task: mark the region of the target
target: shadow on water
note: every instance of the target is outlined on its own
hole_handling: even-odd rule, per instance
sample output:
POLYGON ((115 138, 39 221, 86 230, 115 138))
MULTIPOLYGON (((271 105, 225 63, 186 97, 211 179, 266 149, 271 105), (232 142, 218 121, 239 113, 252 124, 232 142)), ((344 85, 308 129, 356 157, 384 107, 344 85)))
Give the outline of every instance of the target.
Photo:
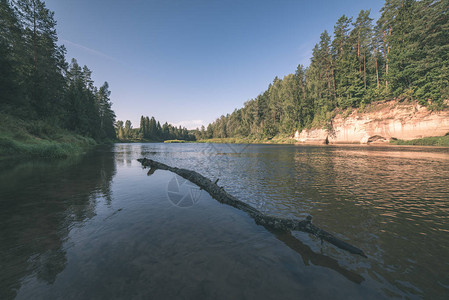
POLYGON ((51 285, 58 274, 64 270, 67 261, 66 252, 63 245, 72 227, 95 216, 95 200, 102 196, 106 201, 110 201, 111 194, 110 183, 115 174, 114 153, 99 149, 90 154, 61 161, 38 160, 26 161, 2 161, 0 167, 0 270, 0 299, 9 299, 14 298, 23 280, 32 276, 51 285))
POLYGON ((353 282, 359 284, 365 280, 363 276, 360 275, 355 272, 348 270, 339 265, 337 260, 328 256, 315 252, 308 246, 292 235, 290 231, 285 231, 273 230, 272 228, 264 226, 267 230, 274 234, 277 239, 281 241, 287 246, 299 254, 303 260, 304 264, 307 265, 312 264, 334 270, 353 282))

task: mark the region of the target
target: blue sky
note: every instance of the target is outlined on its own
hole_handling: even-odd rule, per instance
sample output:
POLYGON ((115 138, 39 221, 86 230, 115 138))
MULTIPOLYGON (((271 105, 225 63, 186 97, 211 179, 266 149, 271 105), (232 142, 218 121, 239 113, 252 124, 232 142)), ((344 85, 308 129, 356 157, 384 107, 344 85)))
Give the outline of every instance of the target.
POLYGON ((87 65, 93 72, 93 78, 97 87, 107 80, 112 92, 111 97, 118 120, 131 120, 133 127, 138 127, 140 115, 153 116, 160 121, 193 128, 210 123, 223 114, 230 113, 265 90, 275 76, 281 77, 294 72, 298 64, 308 65, 312 49, 324 29, 333 34, 333 26, 341 15, 356 16, 361 9, 371 9, 371 18, 377 19, 384 1, 348 0, 343 1, 257 0, 245 1, 223 0, 162 0, 158 1, 130 0, 124 1, 76 0, 46 0, 47 7, 55 13, 59 43, 66 45, 68 61, 73 57, 82 65, 87 65))

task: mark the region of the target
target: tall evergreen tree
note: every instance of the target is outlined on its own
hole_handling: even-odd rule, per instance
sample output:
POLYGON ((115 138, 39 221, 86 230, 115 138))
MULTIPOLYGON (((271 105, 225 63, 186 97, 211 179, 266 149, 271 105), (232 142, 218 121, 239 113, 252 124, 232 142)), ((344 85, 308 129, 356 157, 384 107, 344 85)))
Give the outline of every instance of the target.
POLYGON ((109 98, 110 94, 107 83, 99 90, 95 87, 91 78, 92 71, 85 66, 81 68, 75 60, 68 66, 65 60, 65 47, 57 45, 56 24, 53 13, 47 9, 44 2, 40 0, 20 0, 14 1, 0 0, 0 106, 2 111, 28 120, 33 119, 38 119, 54 126, 64 127, 75 132, 95 138, 115 138, 115 132, 114 127, 115 117, 109 98))
POLYGON ((96 94, 97 98, 97 105, 99 110, 100 124, 100 137, 105 138, 116 139, 116 134, 114 128, 115 119, 116 115, 112 109, 112 104, 110 100, 110 96, 111 92, 109 90, 109 86, 106 81, 100 88, 96 94))
POLYGON ((0 89, 1 93, 0 100, 0 104, 4 110, 9 106, 10 111, 16 110, 21 106, 25 106, 24 99, 20 95, 20 65, 19 56, 23 48, 20 42, 21 40, 21 29, 19 25, 19 22, 13 10, 9 5, 7 0, 0 0, 0 54, 0 89))
POLYGON ((33 109, 39 117, 49 118, 53 115, 57 115, 57 111, 61 106, 60 101, 63 95, 64 80, 63 73, 66 67, 65 56, 65 48, 56 46, 57 38, 55 27, 54 13, 47 9, 44 2, 39 0, 17 0, 15 5, 21 24, 24 29, 23 33, 26 52, 23 58, 24 64, 24 78, 28 85, 26 89, 33 109))

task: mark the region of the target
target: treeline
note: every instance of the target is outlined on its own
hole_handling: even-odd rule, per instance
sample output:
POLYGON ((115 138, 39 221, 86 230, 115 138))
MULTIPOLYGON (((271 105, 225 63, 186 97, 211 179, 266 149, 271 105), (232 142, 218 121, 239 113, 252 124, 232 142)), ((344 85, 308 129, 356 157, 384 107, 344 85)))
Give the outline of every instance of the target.
POLYGON ((0 107, 2 112, 26 120, 42 120, 53 126, 64 128, 95 139, 115 139, 115 131, 114 127, 115 115, 111 107, 109 86, 106 82, 99 88, 95 87, 91 78, 91 72, 85 65, 82 69, 75 60, 68 64, 65 57, 66 51, 65 47, 57 45, 56 23, 53 12, 49 11, 42 0, 20 0, 16 1, 0 0, 0 107))
POLYGON ((375 25, 370 15, 370 10, 362 10, 355 19, 344 15, 336 22, 332 39, 327 30, 321 34, 319 43, 314 46, 310 66, 306 68, 299 65, 295 73, 285 76, 282 80, 276 77, 265 92, 245 103, 244 107, 219 118, 205 129, 197 130, 198 135, 205 138, 247 137, 268 138, 278 135, 289 135, 304 128, 329 126, 332 118, 337 110, 362 107, 373 101, 391 99, 409 99, 416 100, 432 109, 443 109, 445 99, 449 99, 449 0, 443 0, 387 0, 381 10, 381 15, 375 25))
POLYGON ((127 120, 123 123, 120 119, 116 123, 116 133, 118 138, 123 141, 155 141, 176 140, 195 141, 196 139, 195 135, 191 134, 185 127, 177 127, 167 123, 167 122, 161 126, 160 122, 156 121, 154 117, 149 118, 148 116, 141 116, 139 128, 133 128, 131 121, 127 120))

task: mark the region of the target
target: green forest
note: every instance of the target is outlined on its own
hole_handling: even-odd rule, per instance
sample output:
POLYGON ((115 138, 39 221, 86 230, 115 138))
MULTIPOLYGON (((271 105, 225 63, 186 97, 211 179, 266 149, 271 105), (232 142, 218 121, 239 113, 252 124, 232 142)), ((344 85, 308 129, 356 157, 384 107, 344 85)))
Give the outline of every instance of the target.
POLYGON ((406 99, 416 101, 434 110, 443 109, 445 100, 449 98, 449 0, 424 0, 420 1, 406 0, 387 0, 381 10, 381 17, 375 22, 370 16, 370 10, 361 10, 357 17, 340 16, 335 25, 333 35, 325 31, 321 34, 319 42, 314 47, 310 65, 306 68, 299 64, 295 73, 287 75, 282 79, 275 77, 273 81, 263 93, 245 103, 243 108, 221 117, 207 127, 195 132, 198 137, 204 139, 217 138, 248 137, 260 139, 291 135, 297 130, 308 128, 328 128, 332 119, 338 111, 355 108, 361 108, 374 101, 393 99, 402 101, 406 99))
POLYGON ((100 142, 109 141, 159 141, 174 139, 190 141, 195 140, 195 136, 189 133, 187 129, 166 123, 162 125, 153 118, 141 117, 140 128, 133 129, 130 121, 117 121, 111 106, 109 85, 106 81, 100 88, 93 85, 92 72, 87 66, 80 66, 74 58, 68 64, 64 46, 57 46, 56 22, 53 13, 46 8, 44 1, 36 0, 24 0, 16 1, 0 0, 0 27, 1 31, 0 42, 0 105, 1 113, 0 149, 2 153, 11 154, 18 152, 41 156, 67 156, 67 151, 77 150, 74 143, 90 145, 100 142))
POLYGON ((64 46, 57 46, 58 39, 55 28, 56 24, 53 12, 47 9, 44 2, 39 0, 20 0, 16 1, 0 0, 0 107, 2 116, 0 146, 2 152, 32 152, 39 149, 39 143, 51 149, 57 156, 58 147, 76 142, 86 142, 91 144, 100 141, 116 139, 115 126, 115 114, 111 107, 109 87, 107 81, 99 88, 93 85, 92 72, 87 66, 81 67, 74 58, 68 64, 64 46))
POLYGON ((299 65, 294 73, 281 78, 276 77, 264 92, 245 103, 244 107, 222 116, 206 127, 192 131, 166 123, 162 125, 153 118, 141 116, 139 127, 134 129, 130 121, 116 121, 110 98, 111 93, 107 81, 100 87, 93 86, 92 71, 86 66, 80 66, 74 58, 68 63, 64 46, 59 46, 54 15, 41 0, 0 1, 0 152, 10 154, 19 152, 58 156, 62 149, 63 154, 72 150, 74 144, 84 144, 89 145, 105 141, 161 141, 174 139, 187 141, 217 138, 238 138, 267 139, 290 136, 297 130, 308 128, 327 128, 338 111, 362 108, 375 101, 392 99, 417 101, 433 110, 444 109, 444 100, 449 99, 449 0, 432 1, 387 0, 380 12, 380 18, 375 22, 370 16, 370 10, 361 10, 357 17, 341 16, 335 24, 333 33, 323 32, 313 50, 310 65, 306 67, 299 65), (42 144, 46 148, 41 152, 42 144))
POLYGON ((149 118, 148 116, 141 116, 140 121, 140 128, 133 128, 131 121, 127 120, 123 123, 120 119, 116 123, 117 136, 120 141, 153 141, 155 142, 160 141, 173 140, 196 141, 196 136, 181 126, 177 127, 167 123, 167 122, 162 125, 153 117, 149 118))

